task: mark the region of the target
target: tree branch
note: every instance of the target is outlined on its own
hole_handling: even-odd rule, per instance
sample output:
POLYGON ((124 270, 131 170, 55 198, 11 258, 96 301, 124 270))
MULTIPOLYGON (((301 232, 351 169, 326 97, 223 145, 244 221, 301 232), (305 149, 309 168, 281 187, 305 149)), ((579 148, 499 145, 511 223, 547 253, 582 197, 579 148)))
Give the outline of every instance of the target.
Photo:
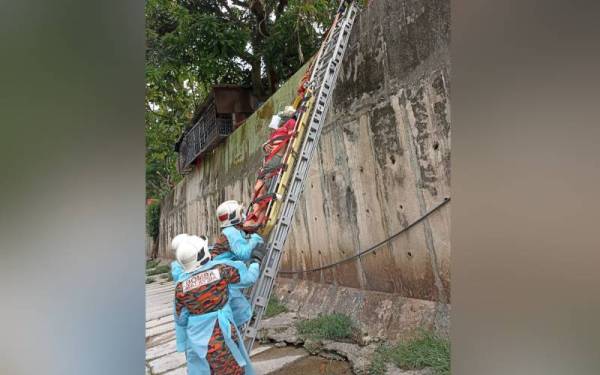
POLYGON ((231 3, 234 5, 247 9, 249 9, 249 5, 245 2, 240 0, 231 0, 231 3))
POLYGON ((288 4, 288 0, 280 0, 277 6, 276 11, 276 18, 279 18, 287 6, 288 4))

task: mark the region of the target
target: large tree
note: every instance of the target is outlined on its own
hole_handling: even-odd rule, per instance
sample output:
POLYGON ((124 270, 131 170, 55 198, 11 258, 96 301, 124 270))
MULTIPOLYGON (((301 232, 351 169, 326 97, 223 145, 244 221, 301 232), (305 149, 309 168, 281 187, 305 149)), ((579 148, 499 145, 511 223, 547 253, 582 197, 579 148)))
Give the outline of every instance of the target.
POLYGON ((146 118, 147 152, 146 159, 147 197, 162 198, 180 178, 175 167, 176 156, 173 145, 185 126, 189 123, 195 108, 204 98, 212 85, 227 83, 251 87, 255 95, 260 99, 268 97, 312 55, 316 52, 323 33, 331 22, 338 0, 146 0, 146 118))

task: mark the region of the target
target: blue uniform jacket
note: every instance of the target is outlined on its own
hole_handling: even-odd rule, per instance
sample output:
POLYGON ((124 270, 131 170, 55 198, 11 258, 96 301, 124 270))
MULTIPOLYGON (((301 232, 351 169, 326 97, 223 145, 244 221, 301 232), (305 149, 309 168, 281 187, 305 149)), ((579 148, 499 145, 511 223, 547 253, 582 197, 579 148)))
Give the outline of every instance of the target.
MULTIPOLYGON (((252 234, 248 239, 243 231, 233 226, 223 228, 222 232, 228 240, 230 251, 215 257, 215 260, 238 260, 245 261, 249 260, 255 247, 263 243, 263 238, 256 234, 252 234)), ((243 294, 241 290, 250 287, 254 282, 248 284, 240 283, 230 287, 230 304, 233 314, 235 324, 240 327, 251 319, 252 315, 252 309, 250 304, 243 294)))

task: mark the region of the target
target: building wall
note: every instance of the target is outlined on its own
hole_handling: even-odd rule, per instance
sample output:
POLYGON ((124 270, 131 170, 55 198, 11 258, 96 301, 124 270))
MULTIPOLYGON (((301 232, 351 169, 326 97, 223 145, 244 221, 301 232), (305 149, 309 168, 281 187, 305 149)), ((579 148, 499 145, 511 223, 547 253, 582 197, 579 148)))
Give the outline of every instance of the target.
MULTIPOLYGON (((328 265, 351 256, 391 236, 419 218, 450 195, 450 116, 449 93, 449 3, 441 0, 378 0, 360 14, 355 24, 320 141, 286 247, 282 270, 304 270, 328 265)), ((161 222, 160 254, 167 257, 168 240, 179 232, 217 234, 215 210, 220 201, 227 199, 243 199, 248 202, 256 171, 260 163, 260 144, 267 138, 269 117, 292 100, 295 87, 303 72, 299 72, 240 128, 197 167, 163 203, 161 222)), ((375 251, 361 258, 324 271, 293 276, 313 281, 369 290, 396 293, 406 297, 449 302, 450 208, 449 203, 422 222, 375 251)))

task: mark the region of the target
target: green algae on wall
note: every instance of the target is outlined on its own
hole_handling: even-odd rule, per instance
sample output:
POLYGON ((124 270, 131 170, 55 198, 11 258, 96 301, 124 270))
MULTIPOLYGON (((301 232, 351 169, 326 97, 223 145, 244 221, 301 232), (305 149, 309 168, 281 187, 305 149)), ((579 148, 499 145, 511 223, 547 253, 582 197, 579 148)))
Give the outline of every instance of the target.
POLYGON ((295 98, 298 84, 306 69, 306 65, 295 74, 271 97, 251 116, 247 119, 244 125, 235 130, 227 139, 226 141, 217 148, 217 152, 221 151, 226 153, 225 161, 223 166, 226 171, 235 166, 239 166, 244 163, 254 154, 260 151, 260 146, 266 141, 271 130, 267 127, 271 119, 272 115, 283 109, 286 105, 290 105, 295 98))

